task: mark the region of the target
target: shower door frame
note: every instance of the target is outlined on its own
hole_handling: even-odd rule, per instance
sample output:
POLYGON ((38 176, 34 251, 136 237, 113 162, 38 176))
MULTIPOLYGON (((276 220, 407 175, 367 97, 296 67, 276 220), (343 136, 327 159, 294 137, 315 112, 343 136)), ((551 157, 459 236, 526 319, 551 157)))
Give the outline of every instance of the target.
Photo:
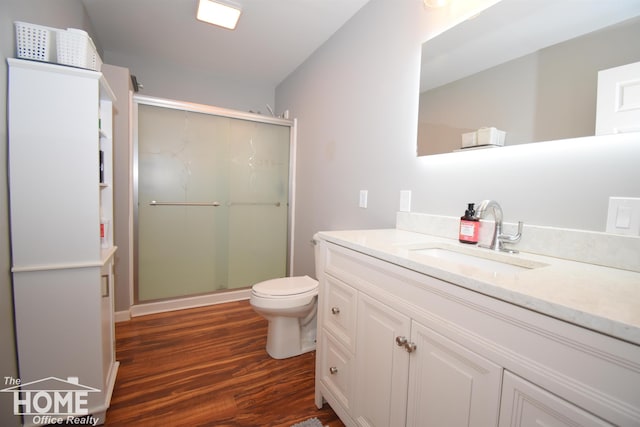
MULTIPOLYGON (((228 118, 289 127, 289 178, 288 211, 286 261, 286 275, 291 277, 294 258, 293 251, 295 215, 295 173, 297 122, 295 118, 291 120, 207 105, 174 100, 143 95, 134 94, 132 98, 132 169, 133 246, 133 280, 131 292, 131 300, 134 306, 175 300, 196 298, 203 295, 189 295, 161 300, 145 301, 139 301, 138 294, 138 251, 139 247, 138 234, 138 151, 139 144, 138 135, 138 108, 140 104, 228 118)), ((204 295, 231 293, 235 291, 243 291, 243 288, 209 292, 204 295)))

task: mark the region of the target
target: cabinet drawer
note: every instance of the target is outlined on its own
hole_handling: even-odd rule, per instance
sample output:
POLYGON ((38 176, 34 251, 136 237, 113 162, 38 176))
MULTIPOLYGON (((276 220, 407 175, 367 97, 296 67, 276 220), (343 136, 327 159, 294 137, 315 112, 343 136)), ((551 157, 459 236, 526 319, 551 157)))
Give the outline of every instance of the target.
POLYGON ((505 370, 504 374, 499 427, 533 427, 542 425, 552 427, 571 427, 575 426, 594 427, 610 426, 612 425, 594 416, 578 407, 515 375, 505 370))
POLYGON ((356 311, 357 307, 357 291, 351 287, 329 275, 325 275, 322 309, 324 310, 325 328, 331 332, 348 350, 353 352, 355 348, 356 311))
POLYGON ((327 388, 348 412, 352 410, 352 395, 354 375, 353 362, 353 356, 346 348, 339 343, 328 333, 323 333, 321 340, 322 351, 319 372, 316 373, 327 388))

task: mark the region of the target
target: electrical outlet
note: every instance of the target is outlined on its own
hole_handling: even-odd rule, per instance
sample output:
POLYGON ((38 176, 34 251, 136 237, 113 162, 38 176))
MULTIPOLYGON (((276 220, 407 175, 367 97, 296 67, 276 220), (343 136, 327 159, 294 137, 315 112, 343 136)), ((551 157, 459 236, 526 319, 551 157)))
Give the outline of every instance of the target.
POLYGON ((359 197, 359 207, 362 208, 367 208, 368 198, 368 191, 366 190, 360 190, 359 197))
POLYGON ((400 192, 400 204, 399 211, 404 212, 410 212, 411 208, 411 191, 409 190, 403 190, 401 191, 400 192))
POLYGON ((609 204, 606 231, 610 233, 625 235, 640 235, 640 198, 609 197, 609 204))

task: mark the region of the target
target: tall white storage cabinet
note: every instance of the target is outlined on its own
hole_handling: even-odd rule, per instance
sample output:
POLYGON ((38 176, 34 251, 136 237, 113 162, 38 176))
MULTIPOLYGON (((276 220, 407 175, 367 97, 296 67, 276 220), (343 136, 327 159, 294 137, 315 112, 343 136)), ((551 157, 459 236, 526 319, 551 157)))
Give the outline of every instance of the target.
MULTIPOLYGON (((113 244, 112 133, 113 93, 100 72, 26 60, 8 59, 9 71, 8 115, 9 133, 9 165, 12 265, 19 373, 23 388, 38 389, 38 383, 50 391, 50 381, 64 381, 69 390, 76 381, 79 389, 88 390, 87 402, 82 408, 102 422, 109 404, 118 368, 115 358, 113 304, 113 259, 116 248, 113 244), (103 222, 104 237, 100 237, 103 222)), ((34 423, 33 417, 24 417, 25 426, 34 423)))

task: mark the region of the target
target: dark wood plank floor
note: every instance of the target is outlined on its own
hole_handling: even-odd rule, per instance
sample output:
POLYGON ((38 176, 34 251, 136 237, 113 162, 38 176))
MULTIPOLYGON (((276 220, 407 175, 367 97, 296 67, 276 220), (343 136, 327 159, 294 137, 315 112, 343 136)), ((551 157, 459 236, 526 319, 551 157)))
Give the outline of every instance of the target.
POLYGON ((219 427, 288 426, 315 416, 325 425, 336 427, 345 426, 326 403, 321 411, 314 405, 314 386, 315 352, 283 360, 272 360, 265 351, 267 322, 252 310, 247 300, 198 308, 145 316, 116 324, 116 351, 120 366, 110 408, 107 413, 105 426, 214 426, 219 427))

